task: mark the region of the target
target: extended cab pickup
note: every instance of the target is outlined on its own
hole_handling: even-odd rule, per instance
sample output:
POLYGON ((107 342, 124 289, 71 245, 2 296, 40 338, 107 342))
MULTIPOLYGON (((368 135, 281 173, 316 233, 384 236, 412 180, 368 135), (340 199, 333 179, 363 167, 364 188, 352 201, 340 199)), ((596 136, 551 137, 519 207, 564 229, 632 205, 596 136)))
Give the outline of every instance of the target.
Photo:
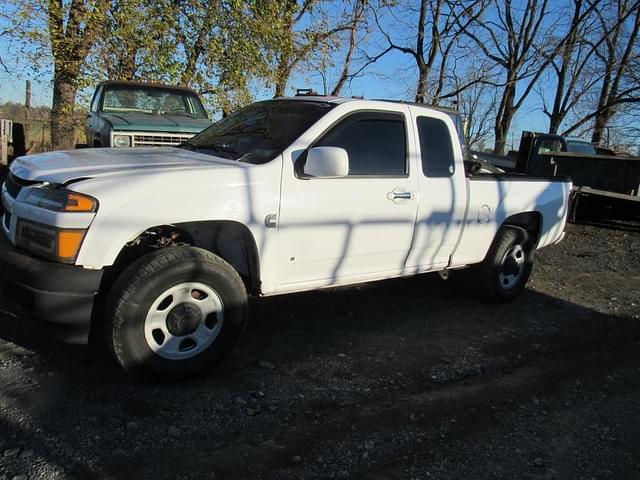
POLYGON ((467 162, 458 113, 425 106, 390 102, 316 97, 260 101, 228 116, 178 148, 148 149, 84 149, 21 157, 14 162, 1 196, 7 212, 2 220, 3 240, 0 256, 3 287, 8 297, 38 317, 56 325, 66 341, 85 342, 91 333, 105 341, 121 366, 129 370, 165 376, 183 376, 197 373, 227 355, 240 338, 247 321, 247 297, 275 295, 437 271, 442 273, 471 267, 476 289, 489 301, 509 301, 525 287, 536 250, 562 240, 571 183, 566 180, 486 173, 467 162))

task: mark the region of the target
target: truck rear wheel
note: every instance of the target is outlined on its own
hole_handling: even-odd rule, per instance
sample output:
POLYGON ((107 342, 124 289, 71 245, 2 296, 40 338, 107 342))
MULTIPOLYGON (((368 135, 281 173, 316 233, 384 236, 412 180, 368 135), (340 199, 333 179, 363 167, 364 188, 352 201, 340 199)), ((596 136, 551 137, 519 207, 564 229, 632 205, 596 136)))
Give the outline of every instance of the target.
POLYGON ((168 247, 145 255, 126 269, 116 282, 109 295, 105 325, 107 344, 117 362, 125 369, 134 373, 167 378, 183 378, 195 375, 211 367, 228 355, 240 339, 247 323, 248 309, 246 289, 237 272, 221 258, 207 251, 193 247, 168 247))
POLYGON ((474 282, 476 287, 483 298, 493 303, 505 302, 513 299, 524 289, 532 270, 534 249, 528 232, 521 228, 513 226, 505 226, 499 230, 489 251, 484 261, 476 268, 474 282))

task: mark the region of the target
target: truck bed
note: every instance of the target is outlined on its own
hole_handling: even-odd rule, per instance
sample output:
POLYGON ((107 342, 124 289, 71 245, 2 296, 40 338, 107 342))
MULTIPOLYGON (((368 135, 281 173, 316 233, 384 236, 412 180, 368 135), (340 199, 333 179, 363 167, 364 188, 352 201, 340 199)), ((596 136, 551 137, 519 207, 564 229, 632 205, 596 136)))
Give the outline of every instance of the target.
POLYGON ((536 247, 540 248, 557 242, 562 239, 568 210, 567 199, 572 187, 571 180, 565 177, 536 176, 514 173, 482 173, 467 176, 468 202, 466 220, 458 245, 452 256, 452 266, 456 267, 480 262, 485 256, 498 230, 507 218, 520 214, 531 212, 539 212, 539 236, 536 247))

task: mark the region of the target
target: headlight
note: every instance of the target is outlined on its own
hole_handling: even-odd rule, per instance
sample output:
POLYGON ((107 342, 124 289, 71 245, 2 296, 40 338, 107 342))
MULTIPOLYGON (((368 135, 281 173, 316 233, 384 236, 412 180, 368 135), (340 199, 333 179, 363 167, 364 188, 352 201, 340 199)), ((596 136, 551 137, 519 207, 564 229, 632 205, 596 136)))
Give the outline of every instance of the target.
POLYGON ((64 263, 74 263, 87 230, 75 229, 61 229, 20 219, 17 226, 16 239, 17 246, 24 248, 36 254, 48 259, 64 263))
POLYGON ((127 135, 114 135, 113 138, 113 147, 119 147, 117 148, 126 147, 130 147, 131 145, 131 136, 127 135))
POLYGON ((23 200, 25 203, 46 209, 58 212, 95 212, 97 209, 97 201, 92 197, 85 195, 62 189, 57 189, 46 187, 29 189, 23 200))

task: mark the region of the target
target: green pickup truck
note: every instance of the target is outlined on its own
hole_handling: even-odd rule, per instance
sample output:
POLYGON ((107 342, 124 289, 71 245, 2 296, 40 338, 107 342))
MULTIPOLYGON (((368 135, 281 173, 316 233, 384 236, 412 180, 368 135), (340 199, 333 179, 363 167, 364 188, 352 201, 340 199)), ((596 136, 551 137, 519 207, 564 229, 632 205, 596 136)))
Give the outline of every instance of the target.
POLYGON ((98 85, 93 96, 86 126, 86 136, 88 147, 132 147, 173 146, 187 140, 212 124, 197 94, 192 89, 155 83, 116 81, 106 81, 98 85))

